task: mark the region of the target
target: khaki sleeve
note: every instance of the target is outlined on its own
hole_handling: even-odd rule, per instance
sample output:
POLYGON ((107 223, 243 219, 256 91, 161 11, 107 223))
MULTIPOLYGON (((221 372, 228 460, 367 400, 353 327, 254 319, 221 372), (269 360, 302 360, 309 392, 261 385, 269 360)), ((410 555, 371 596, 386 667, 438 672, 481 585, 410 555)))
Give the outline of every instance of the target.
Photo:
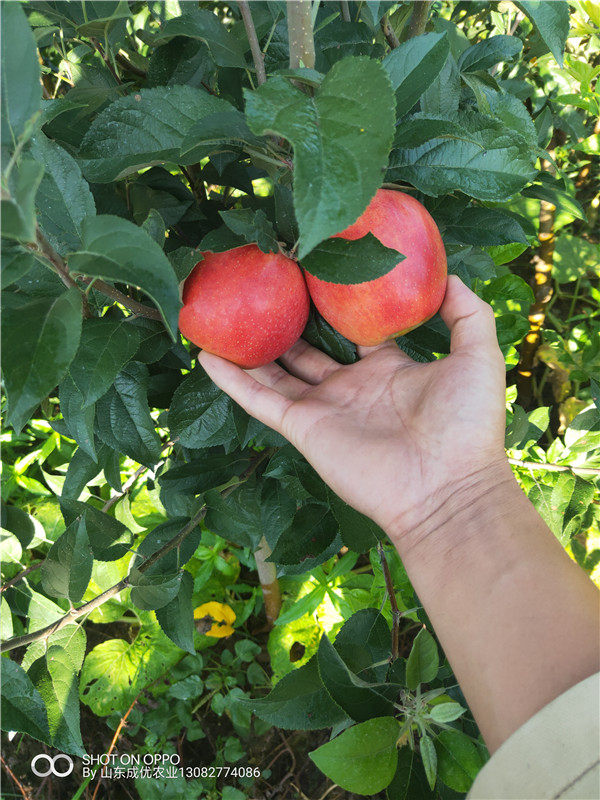
POLYGON ((468 800, 600 800, 600 672, 577 684, 550 703, 531 718, 500 747, 480 772, 467 796, 468 800))

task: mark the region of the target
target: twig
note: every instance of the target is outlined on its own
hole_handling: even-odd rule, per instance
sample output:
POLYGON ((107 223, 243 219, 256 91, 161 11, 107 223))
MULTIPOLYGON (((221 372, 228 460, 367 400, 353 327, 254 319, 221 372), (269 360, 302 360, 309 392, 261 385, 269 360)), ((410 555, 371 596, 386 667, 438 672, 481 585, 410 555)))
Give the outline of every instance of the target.
POLYGON ((114 67, 107 56, 102 46, 98 40, 94 37, 90 37, 90 41, 95 50, 98 52, 117 83, 117 84, 122 85, 122 82, 114 67))
POLYGON ((3 756, 0 755, 0 761, 3 767, 9 776, 13 781, 21 793, 22 797, 26 800, 32 800, 29 792, 20 782, 6 762, 3 756))
POLYGON ((432 0, 416 0, 413 4, 413 9, 409 25, 407 37, 408 39, 424 34, 430 8, 432 4, 432 0))
POLYGON ((380 21, 380 25, 383 33, 390 47, 393 49, 397 48, 401 44, 394 30, 389 21, 388 15, 387 13, 382 16, 380 21))
POLYGON ((61 255, 53 248, 38 226, 36 229, 36 241, 39 252, 48 260, 59 277, 67 288, 76 288, 81 292, 83 299, 83 313, 84 317, 89 318, 92 316, 87 297, 78 285, 71 275, 68 267, 61 255))
POLYGON ((147 78, 147 72, 133 64, 126 56, 122 51, 116 54, 115 59, 118 64, 126 70, 139 77, 143 78, 147 78))
POLYGON ((290 69, 296 69, 302 66, 313 69, 315 65, 315 52, 311 13, 311 0, 288 0, 287 4, 288 18, 288 30, 290 61, 290 69))
MULTIPOLYGON (((107 753, 109 756, 115 747, 122 729, 124 726, 129 715, 138 701, 139 693, 135 698, 130 706, 121 719, 114 735, 107 753)), ((96 783, 96 787, 92 796, 92 800, 95 800, 100 786, 100 780, 96 783)))
POLYGON ((238 4, 248 38, 257 76, 257 82, 259 86, 266 82, 266 75, 264 63, 264 58, 260 48, 255 28, 247 0, 238 0, 238 4))
POLYGON ((398 645, 399 623, 402 615, 398 608, 391 576, 384 549, 382 543, 378 542, 377 548, 381 564, 392 613, 392 651, 390 659, 391 663, 398 658, 399 650, 398 645))
POLYGON ((109 499, 103 506, 102 510, 105 514, 117 501, 123 497, 135 482, 140 475, 144 473, 148 468, 144 466, 140 466, 136 471, 122 486, 122 491, 117 493, 111 497, 109 499))
POLYGON ((348 0, 340 0, 341 15, 343 22, 351 22, 351 18, 349 9, 348 0))
POLYGON ((513 458, 508 458, 509 463, 515 466, 546 471, 563 472, 568 471, 574 473, 580 472, 585 474, 600 475, 600 468, 593 468, 579 467, 571 465, 562 465, 551 463, 524 461, 513 458))
MULTIPOLYGON (((10 639, 0 644, 0 654, 42 639, 46 639, 77 619, 88 614, 125 589, 129 587, 129 576, 125 576, 122 580, 88 602, 77 608, 72 608, 67 614, 45 627, 37 631, 10 639)), ((203 505, 190 522, 183 527, 180 532, 162 547, 143 561, 136 569, 139 573, 144 573, 166 554, 181 544, 185 539, 203 519, 207 511, 206 505, 203 505)), ((269 448, 260 453, 250 464, 248 468, 239 476, 238 482, 226 488, 220 493, 222 497, 228 496, 233 490, 246 481, 262 462, 273 454, 273 448, 269 448)))
POLYGON ((80 280, 87 285, 93 284, 93 288, 124 306, 138 315, 149 319, 162 321, 163 319, 161 312, 137 301, 121 292, 114 287, 100 279, 85 277, 81 277, 80 280))
POLYGON ((38 562, 29 566, 17 575, 4 583, 0 588, 0 593, 5 591, 12 586, 19 582, 29 574, 34 571, 40 568, 43 562, 42 560, 38 562))

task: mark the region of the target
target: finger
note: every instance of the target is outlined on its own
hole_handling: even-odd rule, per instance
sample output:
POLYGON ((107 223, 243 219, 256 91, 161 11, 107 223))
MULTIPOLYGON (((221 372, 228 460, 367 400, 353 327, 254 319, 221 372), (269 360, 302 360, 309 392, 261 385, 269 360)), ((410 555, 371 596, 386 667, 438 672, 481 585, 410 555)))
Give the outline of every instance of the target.
POLYGON ((494 314, 490 306, 482 300, 473 292, 455 275, 450 275, 448 279, 445 297, 440 310, 440 315, 450 330, 451 334, 451 352, 463 350, 473 350, 499 351, 497 339, 494 314))
POLYGON ((292 400, 300 399, 304 395, 311 385, 292 375, 275 362, 254 369, 246 370, 248 374, 263 385, 275 390, 286 397, 292 400))
POLYGON ((403 352, 394 339, 391 340, 387 340, 380 344, 372 346, 357 346, 357 351, 360 358, 362 359, 371 354, 380 351, 384 351, 388 350, 401 359, 412 361, 409 355, 403 352))
POLYGON ((198 356, 198 360, 213 381, 247 412, 278 432, 282 432, 282 421, 293 401, 274 389, 261 383, 249 373, 232 363, 203 350, 198 356))
POLYGON ((317 385, 340 368, 340 364, 323 352, 313 347, 303 339, 300 339, 279 359, 292 374, 312 385, 317 385))

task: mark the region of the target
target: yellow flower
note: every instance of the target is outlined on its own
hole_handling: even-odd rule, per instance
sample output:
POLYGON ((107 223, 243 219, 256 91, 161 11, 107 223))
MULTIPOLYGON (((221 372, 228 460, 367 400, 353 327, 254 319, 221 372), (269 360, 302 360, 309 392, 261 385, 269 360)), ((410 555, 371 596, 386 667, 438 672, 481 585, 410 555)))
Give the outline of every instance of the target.
POLYGON ((236 620, 236 615, 232 608, 225 604, 211 601, 196 608, 194 612, 194 619, 199 620, 196 624, 197 630, 205 635, 217 638, 222 638, 235 633, 232 624, 236 620))

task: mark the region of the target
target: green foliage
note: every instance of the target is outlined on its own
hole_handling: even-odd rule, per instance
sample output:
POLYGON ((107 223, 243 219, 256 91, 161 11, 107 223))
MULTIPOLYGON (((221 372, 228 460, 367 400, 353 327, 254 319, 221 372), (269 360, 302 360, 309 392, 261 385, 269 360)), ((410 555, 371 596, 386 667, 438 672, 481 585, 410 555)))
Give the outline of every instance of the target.
MULTIPOLYGON (((175 752, 176 744, 208 740, 201 721, 212 715, 229 732, 218 738, 213 757, 221 764, 241 764, 251 742, 273 725, 288 730, 331 731, 331 740, 310 753, 315 765, 347 791, 414 800, 464 795, 486 758, 481 738, 400 561, 384 532, 334 494, 295 448, 232 402, 193 361, 197 351, 177 333, 181 285, 205 250, 221 251, 254 241, 265 252, 283 251, 320 279, 356 284, 382 276, 404 257, 369 237, 351 242, 335 237, 358 218, 383 183, 413 194, 428 207, 442 234, 450 268, 492 306, 508 370, 519 366, 538 289, 540 214, 554 207, 554 252, 542 336, 528 394, 508 379, 506 449, 523 489, 571 556, 598 581, 600 557, 599 473, 600 469, 598 195, 590 176, 598 169, 599 18, 590 3, 516 2, 519 13, 495 3, 434 3, 423 34, 409 37, 410 4, 348 2, 349 23, 334 4, 313 5, 316 64, 290 69, 286 3, 250 3, 268 78, 261 83, 236 3, 5 3, 2 15, 2 304, 3 364, 2 643, 20 657, 3 657, 2 727, 76 756, 94 748, 80 714, 105 718, 110 736, 125 714, 133 751, 175 752), (269 637, 270 672, 262 667, 266 637, 255 639, 265 609, 254 554, 267 542, 284 596, 282 611, 269 637), (382 544, 401 617, 399 653, 392 653, 392 616, 379 553, 382 544), (213 619, 193 616, 206 603, 222 611, 234 632, 222 640, 209 634, 213 619)), ((194 793, 234 800, 252 791, 255 775, 233 786, 200 775, 185 783, 139 780, 131 786, 141 799, 194 793)), ((449 334, 438 316, 398 341, 415 360, 430 361, 449 352, 449 334)), ((344 364, 357 360, 356 350, 313 309, 303 337, 344 364)))

